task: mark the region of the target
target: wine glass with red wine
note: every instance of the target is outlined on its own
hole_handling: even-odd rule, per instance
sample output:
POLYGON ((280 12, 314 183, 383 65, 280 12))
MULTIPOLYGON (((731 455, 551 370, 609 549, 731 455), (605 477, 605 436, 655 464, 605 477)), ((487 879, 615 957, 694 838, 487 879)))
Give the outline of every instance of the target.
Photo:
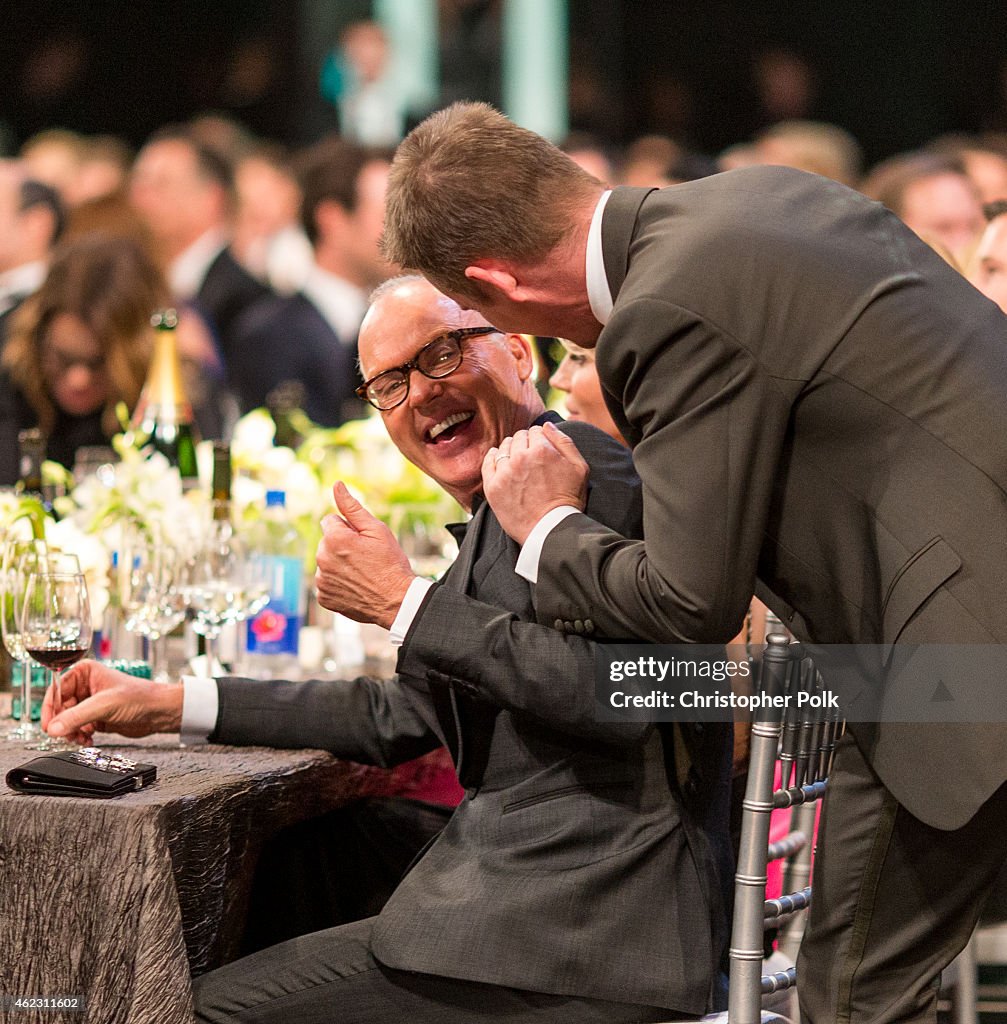
MULTIPOLYGON (((91 615, 85 577, 81 573, 35 572, 26 579, 20 629, 25 651, 30 657, 48 670, 54 716, 62 710, 61 689, 57 675, 85 657, 91 647, 92 633, 91 615)), ((45 736, 32 749, 70 749, 76 746, 63 739, 45 736)))

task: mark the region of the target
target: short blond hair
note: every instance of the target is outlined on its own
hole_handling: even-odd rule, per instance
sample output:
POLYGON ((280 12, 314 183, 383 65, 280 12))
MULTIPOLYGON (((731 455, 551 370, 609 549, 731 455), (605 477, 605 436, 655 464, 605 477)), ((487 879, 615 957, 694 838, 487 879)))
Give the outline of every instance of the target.
POLYGON ((443 291, 470 296, 474 291, 463 271, 479 258, 495 257, 520 262, 538 262, 552 252, 575 225, 573 213, 602 191, 603 186, 554 145, 533 132, 518 126, 485 103, 457 103, 428 117, 407 136, 397 150, 390 172, 382 250, 387 260, 423 274, 443 291))

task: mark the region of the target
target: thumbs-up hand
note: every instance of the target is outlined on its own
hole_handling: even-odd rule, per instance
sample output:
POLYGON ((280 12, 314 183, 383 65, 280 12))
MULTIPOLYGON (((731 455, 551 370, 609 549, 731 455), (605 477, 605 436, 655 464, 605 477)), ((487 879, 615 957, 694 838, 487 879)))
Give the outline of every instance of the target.
POLYGON ((345 615, 359 622, 375 623, 390 628, 414 576, 408 559, 389 529, 352 496, 342 481, 334 486, 333 493, 338 513, 331 513, 321 521, 323 536, 317 549, 315 583, 318 600, 322 607, 345 615))

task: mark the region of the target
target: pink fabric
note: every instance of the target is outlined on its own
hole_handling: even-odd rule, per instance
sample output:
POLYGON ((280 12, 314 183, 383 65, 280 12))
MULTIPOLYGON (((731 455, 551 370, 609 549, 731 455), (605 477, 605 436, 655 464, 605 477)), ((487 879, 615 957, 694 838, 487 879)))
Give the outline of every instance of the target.
MULTIPOLYGON (((770 822, 769 840, 771 844, 785 837, 789 830, 791 809, 787 808, 772 811, 770 822)), ((766 899, 774 899, 782 894, 783 861, 775 860, 768 863, 767 870, 766 899)), ((775 785, 779 785, 779 768, 778 766, 775 785)))
POLYGON ((423 756, 381 773, 382 781, 375 792, 367 794, 377 796, 400 796, 455 808, 465 794, 458 782, 448 749, 441 747, 423 756))

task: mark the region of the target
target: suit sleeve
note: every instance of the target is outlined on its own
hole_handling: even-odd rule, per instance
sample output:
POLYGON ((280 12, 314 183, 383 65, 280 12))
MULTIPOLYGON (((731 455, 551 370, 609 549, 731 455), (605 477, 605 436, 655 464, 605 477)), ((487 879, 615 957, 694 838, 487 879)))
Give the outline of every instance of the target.
MULTIPOLYGON (((447 682, 466 695, 536 718, 563 731, 618 745, 643 742, 651 727, 645 723, 597 722, 594 673, 595 642, 523 619, 515 607, 527 607, 529 617, 533 611, 528 601, 528 584, 512 571, 518 548, 510 541, 496 568, 476 588, 475 596, 469 596, 443 583, 431 591, 414 620, 399 653, 398 670, 403 677, 447 682), (513 602, 518 590, 525 597, 520 606, 513 602)), ((626 449, 591 427, 567 422, 560 427, 570 434, 591 466, 588 506, 592 513, 621 530, 639 535, 641 524, 641 488, 626 449)), ((494 518, 491 528, 500 531, 494 518)))
POLYGON ((327 750, 340 757, 385 768, 415 758, 439 746, 441 741, 423 719, 396 680, 380 681, 363 676, 352 680, 259 680, 225 677, 218 680, 219 706, 216 728, 209 738, 211 742, 234 745, 255 745, 285 748, 314 748, 327 750))
POLYGON ((450 684, 463 694, 536 719, 565 732, 619 745, 633 745, 644 741, 652 726, 647 723, 598 722, 594 680, 595 643, 581 637, 569 636, 549 627, 521 620, 517 615, 483 603, 445 586, 434 589, 400 649, 398 668, 401 674, 450 684))
POLYGON ((738 631, 753 592, 759 554, 796 382, 771 378, 739 342, 689 310, 653 299, 640 299, 620 312, 605 329, 612 339, 598 356, 602 377, 627 419, 642 435, 632 455, 643 484, 644 542, 629 540, 583 515, 569 516, 545 540, 535 593, 538 621, 592 619, 601 634, 638 637, 653 642, 723 643, 738 631))

